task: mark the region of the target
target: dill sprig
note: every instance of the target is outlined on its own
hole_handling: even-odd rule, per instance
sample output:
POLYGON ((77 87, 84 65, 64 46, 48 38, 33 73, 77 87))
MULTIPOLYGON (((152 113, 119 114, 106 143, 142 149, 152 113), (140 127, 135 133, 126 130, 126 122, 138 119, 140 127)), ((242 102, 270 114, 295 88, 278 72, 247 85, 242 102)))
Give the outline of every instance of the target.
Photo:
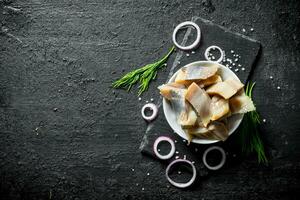
MULTIPOLYGON (((260 117, 257 111, 255 110, 245 114, 241 127, 241 132, 240 134, 241 136, 242 152, 248 155, 249 154, 255 152, 256 152, 258 161, 258 163, 262 163, 266 165, 268 164, 268 160, 265 154, 265 151, 263 143, 261 137, 260 139, 259 127, 260 121, 260 117)), ((247 83, 245 92, 247 96, 249 96, 252 100, 252 92, 255 85, 255 83, 254 83, 248 82, 250 83, 247 83)))
POLYGON ((126 89, 128 92, 132 87, 132 86, 139 82, 140 83, 139 88, 138 94, 139 96, 145 91, 149 88, 149 86, 150 82, 156 78, 158 70, 167 65, 163 65, 165 64, 169 57, 175 49, 174 45, 165 56, 159 60, 153 63, 149 64, 130 72, 126 74, 121 78, 117 80, 112 84, 113 88, 117 88, 126 89))

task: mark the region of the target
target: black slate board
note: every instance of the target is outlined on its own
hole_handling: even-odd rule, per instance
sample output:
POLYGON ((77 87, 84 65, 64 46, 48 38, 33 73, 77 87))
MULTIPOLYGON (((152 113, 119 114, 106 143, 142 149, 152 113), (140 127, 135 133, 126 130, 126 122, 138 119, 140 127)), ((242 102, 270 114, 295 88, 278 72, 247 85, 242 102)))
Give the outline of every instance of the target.
MULTIPOLYGON (((234 66, 232 64, 228 65, 236 74, 242 82, 246 83, 249 78, 254 67, 256 59, 260 51, 260 43, 246 36, 232 32, 221 26, 215 24, 210 21, 197 17, 193 17, 192 21, 196 22, 200 27, 202 32, 200 46, 192 52, 177 51, 175 58, 172 62, 168 79, 180 68, 189 63, 200 60, 205 60, 204 55, 206 48, 212 45, 216 45, 222 48, 225 52, 227 58, 234 60, 237 57, 233 57, 234 53, 241 56, 234 66), (235 69, 239 69, 236 73, 235 69), (239 63, 242 66, 238 66, 239 63)), ((175 133, 173 131, 168 124, 163 113, 162 103, 162 99, 161 97, 157 103, 159 109, 159 113, 157 119, 148 125, 144 136, 140 146, 140 149, 143 154, 156 158, 153 152, 153 144, 156 138, 160 136, 167 136, 172 138, 176 143, 176 149, 179 153, 174 155, 173 160, 177 155, 181 158, 185 157, 189 160, 194 161, 200 176, 204 176, 208 174, 208 170, 204 166, 201 160, 203 152, 206 149, 210 146, 215 145, 221 146, 227 151, 227 160, 231 160, 230 162, 226 162, 232 164, 240 160, 241 156, 234 138, 238 137, 238 133, 234 133, 228 138, 226 142, 221 142, 210 145, 202 145, 192 144, 188 146, 186 142, 175 133)), ((191 38, 195 38, 195 32, 190 28, 185 30, 186 31, 181 44, 186 44, 191 38)), ((226 60, 223 65, 230 64, 226 60)))

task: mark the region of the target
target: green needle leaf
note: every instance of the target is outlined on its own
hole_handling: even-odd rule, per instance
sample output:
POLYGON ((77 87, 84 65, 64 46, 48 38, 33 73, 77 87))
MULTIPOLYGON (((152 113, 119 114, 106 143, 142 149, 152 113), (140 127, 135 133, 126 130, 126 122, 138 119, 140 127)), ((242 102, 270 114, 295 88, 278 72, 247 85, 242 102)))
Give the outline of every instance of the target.
MULTIPOLYGON (((245 154, 249 154, 256 151, 258 162, 266 165, 268 164, 268 160, 265 154, 265 151, 262 140, 261 140, 259 131, 258 127, 260 123, 260 118, 258 112, 256 111, 257 110, 246 113, 242 122, 241 128, 240 139, 241 137, 242 150, 245 154)), ((246 85, 245 93, 248 96, 252 99, 252 94, 255 84, 250 82, 246 85)))
POLYGON ((142 67, 132 71, 126 74, 122 77, 114 82, 113 82, 112 86, 113 88, 117 88, 124 89, 128 91, 132 88, 132 86, 138 83, 139 81, 139 89, 138 94, 139 96, 149 88, 150 82, 156 78, 158 70, 165 66, 164 64, 165 64, 170 56, 173 52, 174 52, 175 48, 174 45, 165 56, 159 60, 153 63, 149 64, 146 65, 142 67))

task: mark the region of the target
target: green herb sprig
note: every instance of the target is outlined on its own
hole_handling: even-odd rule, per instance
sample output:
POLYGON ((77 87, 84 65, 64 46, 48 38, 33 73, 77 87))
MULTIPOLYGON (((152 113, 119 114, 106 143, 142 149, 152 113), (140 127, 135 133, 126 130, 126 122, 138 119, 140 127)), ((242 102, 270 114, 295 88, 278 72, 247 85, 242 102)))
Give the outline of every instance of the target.
POLYGON ((130 72, 126 74, 121 78, 112 83, 113 88, 117 88, 126 89, 128 92, 132 87, 132 86, 139 82, 140 83, 139 87, 138 96, 139 96, 145 91, 146 91, 149 87, 150 82, 156 78, 158 70, 165 66, 164 64, 165 64, 169 57, 175 49, 174 45, 165 56, 159 60, 153 63, 149 64, 130 72))
MULTIPOLYGON (((241 132, 240 134, 241 136, 242 152, 248 155, 249 154, 255 152, 256 152, 258 160, 258 163, 261 163, 266 165, 268 164, 268 160, 265 154, 265 151, 263 143, 260 137, 259 128, 260 121, 260 117, 257 111, 255 110, 245 114, 241 127, 241 132)), ((250 97, 252 100, 252 92, 255 85, 255 83, 253 83, 249 82, 246 86, 246 92, 245 90, 246 95, 250 97)))

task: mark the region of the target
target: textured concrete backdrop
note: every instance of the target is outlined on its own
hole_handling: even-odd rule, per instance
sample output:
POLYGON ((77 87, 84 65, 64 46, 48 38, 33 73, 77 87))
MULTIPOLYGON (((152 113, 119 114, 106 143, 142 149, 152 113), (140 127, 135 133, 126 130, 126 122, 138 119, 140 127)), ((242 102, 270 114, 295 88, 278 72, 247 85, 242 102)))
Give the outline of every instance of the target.
POLYGON ((149 0, 145 1, 129 0, 79 0, 75 1, 59 0, 0 0, 0 137, 0 199, 208 199, 296 199, 300 192, 300 158, 299 92, 300 29, 300 1, 265 1, 253 0, 243 1, 199 0, 195 1, 175 0, 149 0), (169 70, 162 70, 157 80, 143 97, 142 101, 137 101, 136 92, 114 91, 110 87, 112 81, 133 68, 152 61, 164 53, 171 45, 171 33, 175 25, 186 20, 190 20, 192 16, 199 16, 213 21, 241 34, 244 27, 246 34, 261 42, 263 48, 262 55, 253 77, 257 84, 255 100, 262 116, 268 121, 262 127, 271 163, 269 167, 258 166, 254 157, 250 157, 239 165, 234 166, 204 180, 195 188, 183 191, 169 186, 164 177, 164 168, 156 162, 142 156, 138 149, 146 126, 140 115, 141 106, 152 97, 158 98, 155 86, 163 82, 169 70))

